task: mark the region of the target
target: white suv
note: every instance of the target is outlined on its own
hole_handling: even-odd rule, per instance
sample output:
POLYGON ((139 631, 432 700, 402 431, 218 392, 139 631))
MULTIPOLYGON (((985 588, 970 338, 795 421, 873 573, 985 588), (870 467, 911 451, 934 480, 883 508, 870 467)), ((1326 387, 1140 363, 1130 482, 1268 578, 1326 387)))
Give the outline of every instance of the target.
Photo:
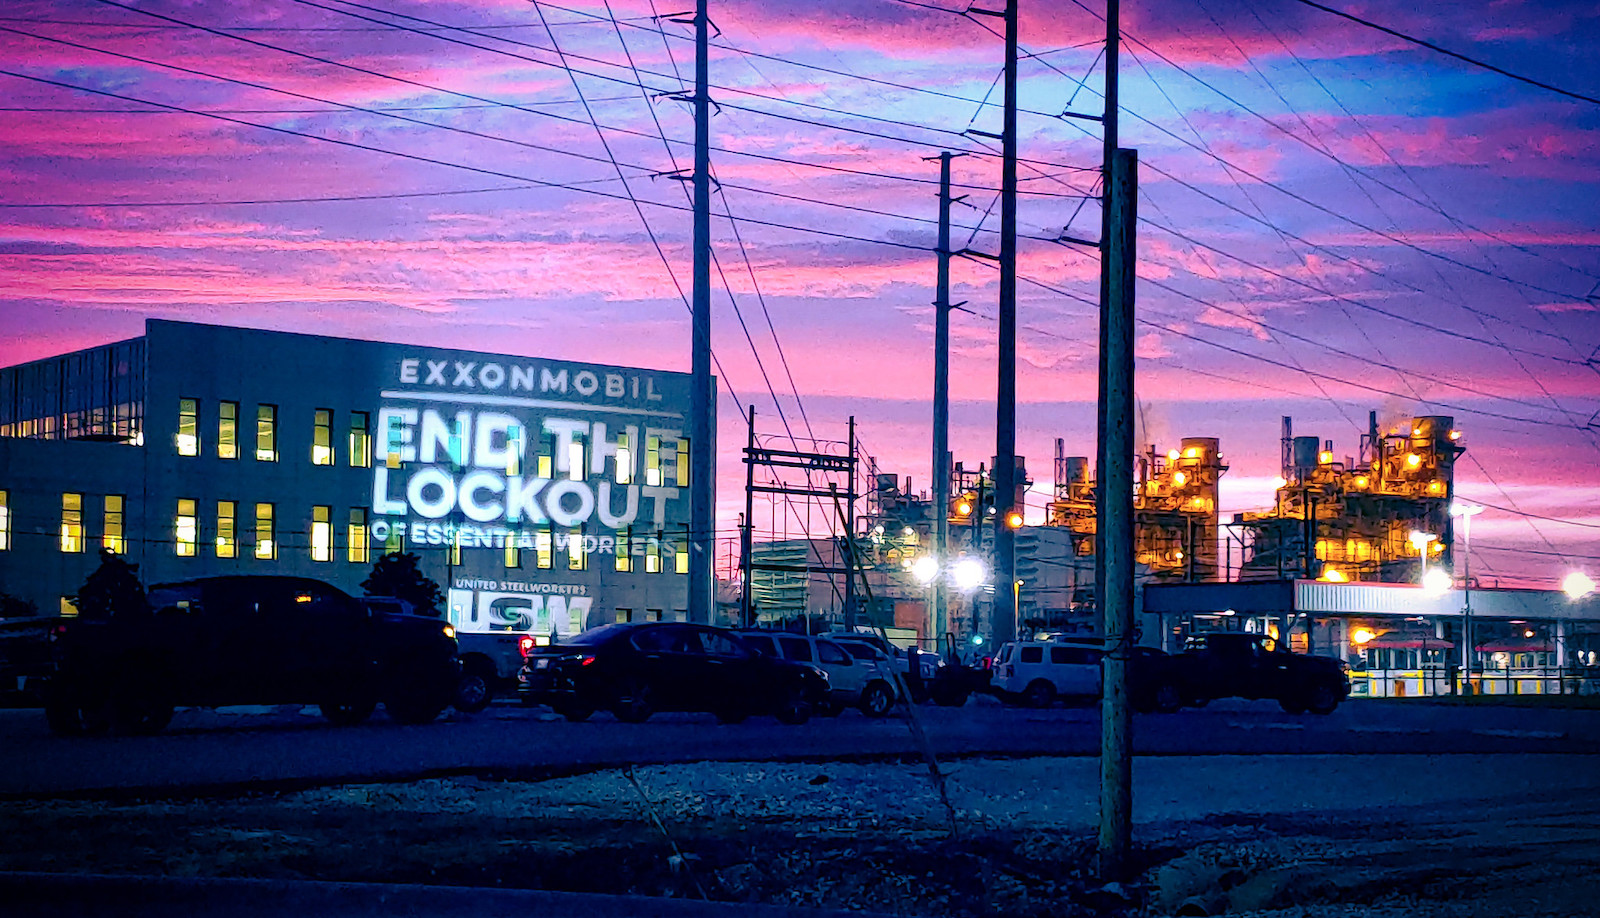
POLYGON ((831 708, 819 713, 838 714, 846 707, 857 707, 868 717, 884 717, 891 711, 897 698, 890 660, 876 649, 862 644, 836 642, 825 637, 774 631, 740 631, 739 637, 752 650, 764 655, 809 664, 823 670, 828 676, 831 693, 831 708))
POLYGON ((1041 642, 1037 641, 1007 643, 1001 646, 994 659, 992 684, 1002 699, 1032 707, 1048 707, 1058 698, 1098 698, 1101 690, 1101 660, 1104 648, 1100 641, 1078 640, 1041 642))

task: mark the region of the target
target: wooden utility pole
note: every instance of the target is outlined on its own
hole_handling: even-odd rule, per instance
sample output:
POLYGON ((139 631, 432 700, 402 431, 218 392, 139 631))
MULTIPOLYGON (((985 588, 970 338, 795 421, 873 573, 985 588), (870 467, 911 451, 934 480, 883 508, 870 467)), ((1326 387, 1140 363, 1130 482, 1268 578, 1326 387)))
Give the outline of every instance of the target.
POLYGON ((1109 178, 1111 233, 1105 240, 1110 282, 1106 307, 1101 316, 1105 374, 1100 412, 1100 479, 1098 483, 1101 514, 1097 531, 1097 594, 1103 617, 1106 653, 1103 659, 1101 715, 1102 738, 1098 868, 1102 880, 1127 880, 1131 842, 1131 716, 1127 680, 1128 664, 1135 641, 1134 532, 1133 516, 1134 320, 1137 152, 1118 149, 1109 178))
POLYGON ((713 438, 715 404, 711 378, 710 228, 709 95, 709 63, 708 0, 697 0, 695 17, 696 75, 694 103, 695 139, 693 186, 692 362, 691 370, 690 477, 690 520, 687 613, 691 622, 710 623, 713 616, 714 455, 713 438))
POLYGON ((1017 479, 1016 468, 1016 262, 1017 210, 1018 0, 1007 0, 1004 14, 1006 43, 1004 72, 1001 205, 1000 278, 998 305, 998 365, 995 489, 994 613, 992 623, 994 647, 1015 639, 1017 626, 1015 532, 1008 523, 1013 511, 1022 512, 1025 508, 1016 506, 1017 479))
POLYGON ((741 627, 752 628, 756 626, 756 618, 753 600, 753 532, 754 464, 751 460, 755 446, 755 405, 748 407, 748 425, 746 455, 746 466, 747 472, 745 512, 741 533, 741 568, 742 580, 740 621, 741 627))

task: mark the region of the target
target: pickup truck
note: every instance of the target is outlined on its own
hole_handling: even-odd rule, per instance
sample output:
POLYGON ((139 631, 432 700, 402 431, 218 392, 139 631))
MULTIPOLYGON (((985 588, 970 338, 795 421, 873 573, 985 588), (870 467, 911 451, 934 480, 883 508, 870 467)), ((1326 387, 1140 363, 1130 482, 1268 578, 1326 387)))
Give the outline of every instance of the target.
POLYGON ((1331 713, 1350 693, 1348 666, 1336 658, 1292 653, 1279 640, 1266 635, 1238 632, 1221 632, 1191 636, 1183 652, 1167 659, 1169 675, 1187 704, 1198 706, 1216 698, 1276 699, 1284 711, 1293 714, 1309 712, 1321 715, 1331 713))
POLYGON ((453 629, 438 616, 409 614, 393 601, 359 600, 322 581, 288 576, 223 576, 152 586, 142 608, 113 608, 108 615, 64 620, 55 645, 55 670, 45 689, 45 713, 52 732, 65 735, 102 733, 145 734, 159 732, 169 723, 175 706, 314 704, 335 725, 363 722, 381 701, 391 719, 409 724, 430 722, 450 703, 461 675, 453 629))

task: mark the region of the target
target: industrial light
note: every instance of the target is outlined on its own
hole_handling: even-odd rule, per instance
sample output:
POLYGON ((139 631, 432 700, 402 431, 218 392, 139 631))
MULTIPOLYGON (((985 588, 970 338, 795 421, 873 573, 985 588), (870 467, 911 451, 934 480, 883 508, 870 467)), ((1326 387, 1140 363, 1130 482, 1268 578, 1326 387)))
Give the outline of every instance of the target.
POLYGON ((1182 486, 1187 482, 1187 477, 1184 472, 1179 471, 1173 473, 1173 481, 1175 486, 1182 486))
POLYGON ((902 535, 906 536, 910 536, 915 534, 914 528, 910 526, 905 526, 902 531, 902 535))
POLYGON ((1012 529, 1020 528, 1024 522, 1024 518, 1022 513, 1017 511, 1012 511, 1007 515, 1006 522, 1007 526, 1012 529))
POLYGON ((1412 430, 1412 436, 1419 437, 1423 435, 1423 429, 1420 427, 1414 427, 1412 430))
POLYGON ((1415 468, 1420 466, 1422 460, 1420 455, 1416 453, 1409 453, 1406 458, 1407 467, 1415 468))
POLYGON ((1237 614, 1236 611, 1230 608, 1224 610, 1219 614, 1223 616, 1234 616, 1237 614))
POLYGON ((1318 458, 1319 464, 1331 464, 1333 461, 1333 452, 1327 450, 1320 452, 1318 458))
POLYGON ((957 511, 959 516, 966 516, 970 514, 973 508, 971 503, 967 501, 962 501, 957 504, 957 511))
POLYGON ((919 583, 926 585, 933 581, 939 573, 939 562, 931 555, 923 555, 914 561, 911 567, 912 575, 919 583))
POLYGON ((1460 431, 1455 430, 1451 430, 1448 435, 1450 440, 1454 441, 1460 439, 1461 435, 1460 431))
POLYGON ((1198 458, 1200 451, 1198 447, 1189 447, 1184 452, 1185 458, 1198 458))
POLYGON ((1280 476, 1273 479, 1272 483, 1273 489, 1282 489, 1288 486, 1288 482, 1284 477, 1280 476))
POLYGON ((1436 567, 1429 570, 1422 578, 1422 585, 1425 595, 1432 597, 1442 596, 1453 587, 1453 577, 1448 571, 1441 567, 1436 567))
POLYGON ((1423 553, 1425 546, 1437 539, 1436 535, 1418 530, 1413 530, 1409 533, 1408 540, 1419 554, 1423 553))
POLYGON ((1359 627, 1351 632, 1351 642, 1360 645, 1364 645, 1372 640, 1377 636, 1375 632, 1369 628, 1363 627, 1359 627))
POLYGON ((1167 456, 1168 460, 1174 462, 1178 460, 1180 455, 1177 449, 1168 451, 1167 456))
POLYGON ((1532 629, 1524 629, 1523 634, 1524 639, 1530 639, 1535 637, 1535 631, 1532 629))
POLYGON ((1355 478, 1355 484, 1357 488, 1366 488, 1368 485, 1368 478, 1365 476, 1359 476, 1355 478))
POLYGON ((1328 582, 1335 583, 1343 583, 1348 582, 1348 577, 1342 572, 1333 568, 1327 568, 1323 570, 1322 579, 1328 582))
POLYGON ((874 527, 873 533, 877 535, 883 535, 885 531, 885 527, 880 524, 874 527))
POLYGON ((952 573, 957 587, 964 591, 971 591, 981 585, 985 577, 985 570, 982 562, 975 558, 968 557, 960 560, 953 566, 952 573))
POLYGON ((1184 557, 1184 552, 1180 549, 1174 551, 1174 558, 1181 561, 1184 557))
POLYGON ((1428 488, 1429 493, 1434 494, 1438 494, 1442 492, 1443 488, 1443 483, 1437 480, 1429 481, 1428 488))
POLYGON ((1562 582, 1562 589, 1570 600, 1578 600, 1593 592, 1596 587, 1595 581, 1584 573, 1575 571, 1567 575, 1562 582))

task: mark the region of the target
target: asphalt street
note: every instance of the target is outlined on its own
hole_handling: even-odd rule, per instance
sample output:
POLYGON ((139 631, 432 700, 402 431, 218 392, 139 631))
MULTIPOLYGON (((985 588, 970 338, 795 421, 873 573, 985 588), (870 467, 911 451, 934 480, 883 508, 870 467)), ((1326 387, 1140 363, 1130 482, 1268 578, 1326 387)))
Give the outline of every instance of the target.
MULTIPOLYGON (((581 771, 600 766, 695 761, 745 761, 914 757, 921 753, 899 716, 876 721, 853 712, 792 727, 762 717, 737 725, 721 725, 708 715, 660 715, 643 725, 622 724, 601 713, 586 723, 571 724, 542 709, 499 703, 477 715, 450 714, 429 726, 400 726, 378 714, 364 726, 340 728, 329 725, 311 708, 181 710, 166 733, 148 737, 63 738, 50 735, 40 710, 0 710, 0 798, 115 795, 275 788, 464 774, 528 777, 581 771)), ((1137 716, 1134 729, 1135 750, 1140 755, 1409 754, 1600 753, 1600 711, 1547 708, 1460 707, 1412 701, 1355 701, 1324 717, 1283 714, 1273 702, 1226 701, 1174 714, 1137 716)), ((916 711, 938 756, 1094 755, 1099 751, 1098 713, 1094 708, 1012 709, 977 698, 962 709, 921 706, 916 711)))

